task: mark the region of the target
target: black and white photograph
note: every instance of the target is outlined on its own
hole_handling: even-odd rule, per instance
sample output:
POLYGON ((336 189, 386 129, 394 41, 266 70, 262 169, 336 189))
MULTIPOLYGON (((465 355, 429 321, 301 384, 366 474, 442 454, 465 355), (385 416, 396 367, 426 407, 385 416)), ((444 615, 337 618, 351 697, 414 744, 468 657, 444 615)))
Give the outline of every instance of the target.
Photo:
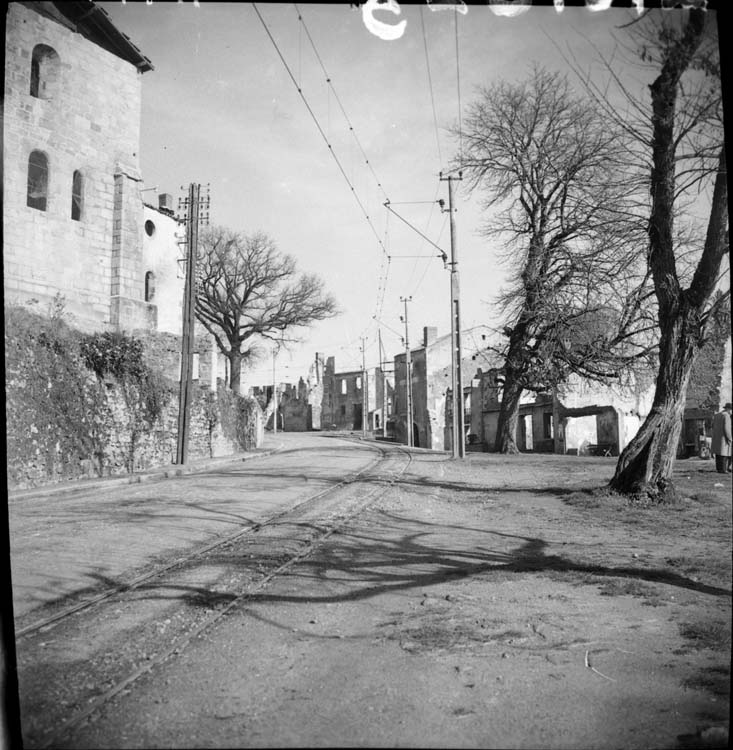
POLYGON ((3 523, 2 748, 474 748, 671 750, 729 748, 733 568, 731 303, 726 129, 730 60, 723 3, 701 0, 442 0, 315 3, 134 0, 13 0, 6 5, 3 117, 3 288, 7 511, 3 523))

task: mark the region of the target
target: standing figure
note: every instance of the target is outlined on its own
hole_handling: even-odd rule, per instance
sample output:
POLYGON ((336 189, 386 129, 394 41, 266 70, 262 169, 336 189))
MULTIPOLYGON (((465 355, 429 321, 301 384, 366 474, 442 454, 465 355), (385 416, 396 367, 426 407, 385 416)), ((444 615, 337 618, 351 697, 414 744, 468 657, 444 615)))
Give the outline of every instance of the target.
POLYGON ((715 455, 716 469, 718 473, 731 473, 731 445, 732 441, 731 424, 731 412, 733 408, 733 403, 727 402, 723 410, 715 415, 713 421, 712 440, 711 451, 715 455))

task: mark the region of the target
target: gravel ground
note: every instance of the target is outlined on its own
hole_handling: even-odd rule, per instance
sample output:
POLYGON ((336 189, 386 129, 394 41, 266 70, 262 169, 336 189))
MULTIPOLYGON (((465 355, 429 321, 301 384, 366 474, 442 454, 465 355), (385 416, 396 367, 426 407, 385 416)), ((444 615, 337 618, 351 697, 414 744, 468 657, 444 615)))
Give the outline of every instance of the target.
MULTIPOLYGON (((715 473, 710 461, 679 461, 675 476, 686 500, 671 507, 641 507, 597 491, 613 472, 612 459, 470 454, 462 463, 417 451, 407 473, 380 498, 188 644, 119 694, 55 747, 331 747, 340 746, 596 748, 726 747, 730 693, 731 601, 731 480, 715 473)), ((293 551, 296 537, 284 529, 247 546, 248 559, 265 561, 293 551)), ((207 579, 201 567, 201 588, 211 592, 233 568, 225 566, 207 579)), ((148 625, 165 624, 166 612, 153 611, 148 625)))

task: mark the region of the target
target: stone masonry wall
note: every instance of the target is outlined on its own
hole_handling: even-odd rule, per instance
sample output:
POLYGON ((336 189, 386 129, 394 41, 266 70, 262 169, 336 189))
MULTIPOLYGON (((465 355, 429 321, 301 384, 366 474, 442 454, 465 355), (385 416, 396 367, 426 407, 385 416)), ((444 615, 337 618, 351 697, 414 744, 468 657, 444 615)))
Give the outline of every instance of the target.
MULTIPOLYGON (((175 460, 178 424, 178 383, 158 375, 154 377, 156 398, 162 407, 152 426, 138 418, 136 441, 132 436, 133 421, 120 382, 110 375, 100 379, 84 365, 80 352, 79 333, 61 321, 45 318, 26 308, 5 307, 5 322, 7 467, 8 487, 14 490, 87 477, 110 476, 169 465, 175 460)), ((263 438, 263 421, 261 411, 255 400, 235 395, 221 384, 214 392, 204 385, 194 384, 190 417, 189 454, 190 459, 230 455, 259 447, 263 438)), ((161 372, 156 363, 166 358, 158 336, 145 339, 145 362, 151 375, 161 372)))

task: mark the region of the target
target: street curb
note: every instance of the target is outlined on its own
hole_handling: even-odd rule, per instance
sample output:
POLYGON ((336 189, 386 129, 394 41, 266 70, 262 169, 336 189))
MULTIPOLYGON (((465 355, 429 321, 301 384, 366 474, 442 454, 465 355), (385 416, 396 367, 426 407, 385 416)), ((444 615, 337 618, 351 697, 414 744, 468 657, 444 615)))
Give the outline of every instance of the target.
POLYGON ((250 452, 192 462, 183 466, 159 467, 143 473, 86 480, 77 480, 72 483, 59 484, 8 492, 8 502, 54 496, 74 495, 93 489, 98 489, 162 481, 187 475, 204 472, 212 468, 265 457, 281 451, 285 445, 281 443, 278 447, 254 452, 250 452))

